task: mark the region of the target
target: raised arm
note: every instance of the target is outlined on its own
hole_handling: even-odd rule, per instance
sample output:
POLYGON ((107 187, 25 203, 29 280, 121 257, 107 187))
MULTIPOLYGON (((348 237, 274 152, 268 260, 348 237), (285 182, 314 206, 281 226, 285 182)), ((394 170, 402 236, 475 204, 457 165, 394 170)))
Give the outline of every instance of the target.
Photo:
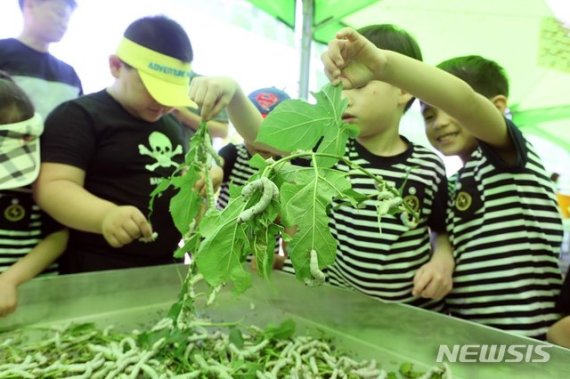
POLYGON ((490 100, 477 93, 465 82, 437 68, 394 52, 379 49, 352 28, 346 28, 337 33, 337 38, 330 42, 329 47, 322 57, 326 73, 333 83, 341 82, 345 88, 359 87, 373 80, 383 81, 405 90, 423 101, 446 112, 472 133, 475 137, 500 149, 507 149, 511 147, 511 143, 503 116, 490 100))

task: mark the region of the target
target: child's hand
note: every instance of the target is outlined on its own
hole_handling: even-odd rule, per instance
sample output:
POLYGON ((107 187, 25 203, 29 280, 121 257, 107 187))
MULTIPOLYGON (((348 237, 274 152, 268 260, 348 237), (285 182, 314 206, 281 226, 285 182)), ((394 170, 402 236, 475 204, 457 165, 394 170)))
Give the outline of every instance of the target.
MULTIPOLYGON (((277 254, 275 254, 272 268, 275 270, 281 270, 283 267, 284 262, 286 258, 287 257, 277 254)), ((256 272, 258 269, 257 263, 257 259, 252 254, 252 258, 250 263, 252 271, 256 272)))
MULTIPOLYGON (((210 177, 212 181, 213 187, 215 193, 220 187, 223 180, 223 169, 218 166, 213 165, 209 172, 210 177)), ((199 191, 202 196, 206 195, 206 189, 205 182, 203 176, 195 183, 194 188, 199 191)))
POLYGON ((190 83, 189 97, 201 107, 201 117, 205 122, 211 119, 230 103, 236 92, 239 87, 235 80, 225 77, 194 77, 190 83))
POLYGON ((325 69, 325 73, 334 85, 342 83, 344 89, 358 88, 363 86, 372 80, 378 79, 378 75, 384 66, 386 58, 381 49, 379 49, 372 43, 352 28, 344 28, 337 33, 335 38, 329 43, 328 48, 321 57, 325 69))
POLYGON ((113 247, 119 248, 130 243, 135 240, 140 238, 148 240, 153 240, 153 232, 150 224, 140 210, 133 206, 119 206, 114 208, 109 212, 105 216, 102 223, 102 233, 106 241, 113 247))
POLYGON ((565 316, 549 327, 547 334, 547 341, 569 349, 570 349, 570 316, 565 316))
POLYGON ((452 289, 452 279, 453 269, 449 269, 449 263, 433 259, 431 261, 423 265, 416 273, 413 283, 414 285, 412 293, 415 296, 437 300, 444 298, 452 289))
POLYGON ((210 176, 212 181, 213 187, 215 192, 219 189, 223 181, 224 173, 222 168, 218 166, 213 166, 210 171, 210 176))
POLYGON ((15 311, 17 304, 17 286, 13 283, 9 281, 3 280, 0 277, 0 317, 3 317, 15 311))

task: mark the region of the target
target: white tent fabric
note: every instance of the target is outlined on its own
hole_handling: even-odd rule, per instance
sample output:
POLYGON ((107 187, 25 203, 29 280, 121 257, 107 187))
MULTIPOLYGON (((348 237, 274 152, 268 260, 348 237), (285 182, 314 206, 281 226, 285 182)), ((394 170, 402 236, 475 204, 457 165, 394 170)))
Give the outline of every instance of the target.
MULTIPOLYGON (((517 106, 518 111, 559 106, 570 106, 570 62, 566 60, 565 70, 546 67, 548 61, 568 59, 570 52, 570 30, 566 29, 566 40, 560 42, 559 48, 566 51, 556 51, 553 45, 550 50, 544 46, 545 42, 554 43, 554 41, 545 41, 541 38, 541 31, 545 24, 553 22, 554 14, 545 0, 382 0, 344 19, 347 24, 356 27, 380 23, 394 23, 406 29, 416 37, 422 49, 426 62, 434 64, 454 56, 472 54, 478 54, 495 60, 505 67, 509 74, 511 85, 510 103, 517 106)), ((566 5, 570 5, 570 1, 565 0, 566 5)), ((565 9, 570 13, 570 7, 565 9)))

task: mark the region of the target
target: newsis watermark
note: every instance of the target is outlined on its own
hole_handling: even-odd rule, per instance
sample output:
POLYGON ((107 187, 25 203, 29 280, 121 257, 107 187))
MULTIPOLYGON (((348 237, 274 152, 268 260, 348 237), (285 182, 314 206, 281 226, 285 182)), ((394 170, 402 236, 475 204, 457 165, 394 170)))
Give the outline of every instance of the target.
POLYGON ((513 344, 509 345, 495 344, 457 344, 455 345, 440 345, 439 348, 436 361, 439 363, 517 363, 525 362, 530 363, 547 363, 550 359, 550 353, 547 351, 552 345, 513 344))

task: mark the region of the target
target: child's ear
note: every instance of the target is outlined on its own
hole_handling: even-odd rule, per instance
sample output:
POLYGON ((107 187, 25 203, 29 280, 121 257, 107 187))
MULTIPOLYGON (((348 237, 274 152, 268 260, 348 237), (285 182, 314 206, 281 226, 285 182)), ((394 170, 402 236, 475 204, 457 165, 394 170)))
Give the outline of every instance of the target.
POLYGON ((110 71, 112 75, 115 79, 119 77, 119 73, 122 66, 122 62, 121 61, 117 55, 110 55, 109 58, 109 65, 110 71))
POLYGON ((504 114, 507 108, 508 104, 508 100, 506 96, 502 95, 496 95, 490 99, 491 101, 499 111, 503 114, 504 114))

